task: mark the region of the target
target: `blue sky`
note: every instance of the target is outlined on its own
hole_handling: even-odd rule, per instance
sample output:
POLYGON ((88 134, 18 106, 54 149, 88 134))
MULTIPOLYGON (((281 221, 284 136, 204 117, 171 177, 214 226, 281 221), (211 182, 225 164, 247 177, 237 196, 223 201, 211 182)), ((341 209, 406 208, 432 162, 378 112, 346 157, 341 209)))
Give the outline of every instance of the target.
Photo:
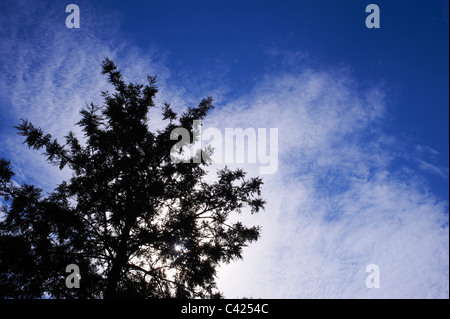
MULTIPOLYGON (((230 297, 309 298, 448 298, 449 87, 448 1, 276 1, 78 1, 81 13, 81 29, 67 29, 65 7, 69 2, 39 0, 32 3, 21 1, 3 1, 0 5, 0 155, 12 160, 17 183, 32 182, 50 191, 60 180, 70 177, 70 172, 60 172, 45 163, 39 154, 25 149, 12 128, 22 116, 57 136, 63 136, 77 122, 79 109, 91 101, 100 103, 99 92, 107 85, 99 73, 101 59, 107 55, 115 60, 129 81, 143 82, 147 74, 158 74, 160 91, 157 102, 168 101, 180 110, 208 95, 214 96, 216 108, 206 124, 215 127, 277 127, 279 131, 279 169, 277 174, 264 176, 268 205, 265 213, 249 217, 246 221, 263 225, 264 232, 260 241, 246 249, 244 260, 221 268, 218 286, 230 297), (365 266, 374 263, 380 266, 382 285, 381 289, 367 289, 364 284, 365 266), (381 29, 367 29, 365 8, 368 3, 378 3, 381 14, 381 29)), ((253 165, 243 165, 250 174, 259 174, 253 165)))
MULTIPOLYGON (((441 155, 436 164, 444 167, 448 161, 448 39, 448 9, 445 1, 417 2, 407 4, 402 2, 382 1, 377 2, 382 11, 382 29, 370 30, 364 27, 366 5, 371 2, 345 0, 341 1, 170 1, 153 2, 131 1, 124 5, 123 1, 108 2, 108 10, 103 7, 100 11, 117 13, 121 31, 131 45, 146 48, 156 47, 167 55, 166 65, 174 72, 201 80, 202 76, 211 87, 217 81, 227 85, 231 97, 242 94, 252 86, 269 71, 282 72, 301 67, 306 64, 321 68, 345 67, 364 85, 378 84, 385 85, 393 102, 384 124, 384 130, 415 140, 408 142, 424 144, 437 150, 441 155), (284 57, 291 60, 291 64, 286 65, 287 61, 279 61, 284 57)), ((448 181, 432 177, 430 182, 435 191, 444 196, 448 195, 448 181)))

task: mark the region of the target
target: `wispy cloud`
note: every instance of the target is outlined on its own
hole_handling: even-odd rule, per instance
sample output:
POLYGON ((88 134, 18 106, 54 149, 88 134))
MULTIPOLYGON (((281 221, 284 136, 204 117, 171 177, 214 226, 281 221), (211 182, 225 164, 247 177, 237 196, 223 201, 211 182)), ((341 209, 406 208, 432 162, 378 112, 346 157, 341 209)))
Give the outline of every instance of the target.
MULTIPOLYGON (((90 12, 91 6, 85 3, 81 6, 83 14, 82 19, 83 23, 81 29, 66 29, 65 24, 65 6, 44 6, 42 2, 30 3, 22 1, 9 2, 2 11, 2 25, 0 29, 1 46, 0 53, 0 97, 9 119, 2 119, 10 127, 18 124, 20 118, 27 119, 60 140, 69 130, 73 130, 82 138, 82 133, 75 124, 79 119, 79 111, 88 103, 102 104, 100 91, 111 89, 101 74, 101 61, 107 56, 113 59, 123 72, 128 81, 145 83, 147 75, 158 75, 158 84, 163 88, 158 97, 159 105, 164 100, 173 100, 181 106, 181 99, 182 90, 173 86, 169 90, 165 84, 171 75, 164 63, 165 54, 155 49, 142 50, 130 47, 125 42, 112 40, 117 26, 110 12, 108 21, 96 19, 90 12)), ((21 146, 23 139, 15 135, 13 129, 2 130, 0 153, 13 161, 17 174, 16 178, 21 182, 28 181, 37 183, 49 191, 60 181, 71 176, 69 171, 58 172, 56 168, 44 164, 43 158, 36 152, 28 151, 25 146, 21 146)))
POLYGON ((262 83, 257 83, 255 91, 213 115, 212 124, 228 127, 279 127, 280 169, 275 176, 266 176, 264 192, 268 200, 267 212, 248 219, 253 223, 263 223, 263 236, 260 242, 246 251, 243 261, 222 268, 220 285, 228 297, 310 298, 448 298, 448 206, 426 192, 416 178, 417 172, 401 173, 392 169, 391 164, 396 157, 396 149, 392 147, 394 137, 386 137, 379 129, 384 114, 389 111, 382 92, 377 88, 363 90, 344 73, 307 70, 300 74, 270 77, 262 83), (381 274, 381 289, 368 289, 365 285, 367 264, 378 264, 381 274))
POLYGON ((434 149, 428 146, 416 145, 414 148, 414 156, 413 158, 418 165, 419 168, 425 172, 432 174, 441 178, 444 180, 448 180, 449 176, 449 172, 448 167, 441 167, 433 164, 432 162, 434 162, 440 157, 440 153, 434 149))
POLYGON ((448 168, 440 168, 434 165, 421 160, 419 160, 420 165, 419 166, 421 169, 425 171, 430 173, 435 174, 440 177, 444 179, 448 179, 448 168))

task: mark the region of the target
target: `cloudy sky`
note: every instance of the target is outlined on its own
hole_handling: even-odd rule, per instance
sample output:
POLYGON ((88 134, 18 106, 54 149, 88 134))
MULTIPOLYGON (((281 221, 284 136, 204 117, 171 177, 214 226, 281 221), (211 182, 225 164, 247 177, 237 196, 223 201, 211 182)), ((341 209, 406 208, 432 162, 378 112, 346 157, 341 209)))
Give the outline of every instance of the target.
MULTIPOLYGON (((147 74, 158 75, 159 94, 156 103, 169 102, 179 111, 196 104, 204 97, 213 95, 216 107, 203 124, 223 131, 227 128, 278 128, 278 171, 274 174, 261 175, 264 181, 263 195, 267 202, 265 213, 237 216, 247 223, 263 225, 262 239, 245 249, 244 259, 221 267, 218 278, 219 287, 226 297, 281 298, 449 298, 449 93, 448 0, 407 2, 373 1, 380 6, 381 29, 367 29, 365 23, 367 1, 340 0, 300 1, 77 1, 80 11, 80 29, 67 29, 65 22, 67 1, 22 1, 2 0, 0 6, 0 156, 11 159, 18 183, 32 183, 50 191, 61 181, 70 177, 70 171, 60 171, 46 163, 39 152, 29 151, 12 127, 25 118, 57 137, 76 129, 80 109, 88 102, 101 103, 100 93, 107 83, 100 73, 101 60, 107 55, 115 61, 128 81, 143 83, 147 74), (379 265, 380 288, 367 288, 366 265, 379 265)), ((259 175, 259 164, 243 163, 250 177, 259 175)), ((149 121, 158 126, 157 117, 149 121)))

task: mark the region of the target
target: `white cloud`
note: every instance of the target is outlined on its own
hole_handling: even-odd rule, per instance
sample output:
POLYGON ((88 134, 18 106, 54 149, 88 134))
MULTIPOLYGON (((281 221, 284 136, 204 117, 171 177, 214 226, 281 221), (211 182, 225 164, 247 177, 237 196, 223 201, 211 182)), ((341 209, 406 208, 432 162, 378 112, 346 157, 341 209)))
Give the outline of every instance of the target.
POLYGON ((426 162, 422 160, 419 160, 419 167, 423 170, 430 173, 435 174, 440 177, 444 179, 448 179, 448 168, 440 168, 430 163, 426 162))
MULTIPOLYGON (((165 55, 152 48, 146 51, 131 48, 122 42, 107 41, 117 26, 112 16, 107 16, 112 19, 102 22, 88 13, 82 15, 82 29, 67 29, 64 22, 65 16, 64 6, 44 6, 40 3, 17 2, 8 4, 7 9, 15 14, 2 14, 3 23, 0 32, 2 43, 0 51, 0 99, 10 107, 7 125, 11 127, 18 124, 20 118, 26 119, 61 141, 71 129, 82 139, 83 134, 75 123, 79 121, 79 112, 87 103, 102 104, 100 92, 111 88, 107 82, 106 77, 101 75, 101 61, 107 56, 113 59, 123 73, 126 81, 146 83, 146 76, 158 74, 158 85, 162 87, 156 102, 160 106, 164 100, 173 101, 181 105, 181 88, 164 84, 171 75, 164 63, 165 55)), ((22 182, 27 180, 37 184, 49 192, 63 179, 70 177, 70 171, 59 172, 57 168, 47 165, 39 152, 29 151, 23 143, 23 137, 16 136, 12 130, 7 130, 1 133, 0 151, 3 156, 11 159, 16 170, 18 180, 22 182)), ((89 12, 88 4, 82 5, 83 13, 89 12)), ((161 124, 157 121, 151 124, 156 126, 161 124)))
MULTIPOLYGON (((227 297, 298 298, 448 298, 448 207, 423 190, 423 185, 417 183, 414 174, 401 174, 389 169, 393 157, 392 140, 377 131, 377 124, 385 112, 383 95, 377 90, 362 92, 345 76, 308 70, 301 74, 277 77, 258 84, 257 89, 234 105, 225 107, 212 116, 211 123, 228 127, 278 127, 280 132, 280 169, 276 175, 265 177, 264 197, 269 201, 265 212, 247 219, 249 223, 260 223, 263 227, 263 235, 260 241, 246 250, 243 260, 221 268, 219 284, 227 297), (381 289, 369 289, 365 286, 366 268, 370 263, 380 266, 381 289)), ((246 165, 248 170, 256 174, 252 166, 246 165)))

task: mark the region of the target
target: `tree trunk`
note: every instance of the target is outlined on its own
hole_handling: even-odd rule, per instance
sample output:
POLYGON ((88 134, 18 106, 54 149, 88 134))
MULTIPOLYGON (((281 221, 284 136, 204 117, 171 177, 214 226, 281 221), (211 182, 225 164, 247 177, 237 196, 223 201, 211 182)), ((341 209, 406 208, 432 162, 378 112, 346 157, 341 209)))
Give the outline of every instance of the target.
POLYGON ((122 232, 120 241, 116 256, 116 258, 114 259, 112 267, 107 279, 107 284, 104 297, 105 299, 118 298, 119 296, 117 290, 118 284, 121 278, 121 272, 124 266, 126 265, 128 257, 128 250, 127 252, 129 235, 133 221, 130 215, 126 220, 123 232, 122 232))

